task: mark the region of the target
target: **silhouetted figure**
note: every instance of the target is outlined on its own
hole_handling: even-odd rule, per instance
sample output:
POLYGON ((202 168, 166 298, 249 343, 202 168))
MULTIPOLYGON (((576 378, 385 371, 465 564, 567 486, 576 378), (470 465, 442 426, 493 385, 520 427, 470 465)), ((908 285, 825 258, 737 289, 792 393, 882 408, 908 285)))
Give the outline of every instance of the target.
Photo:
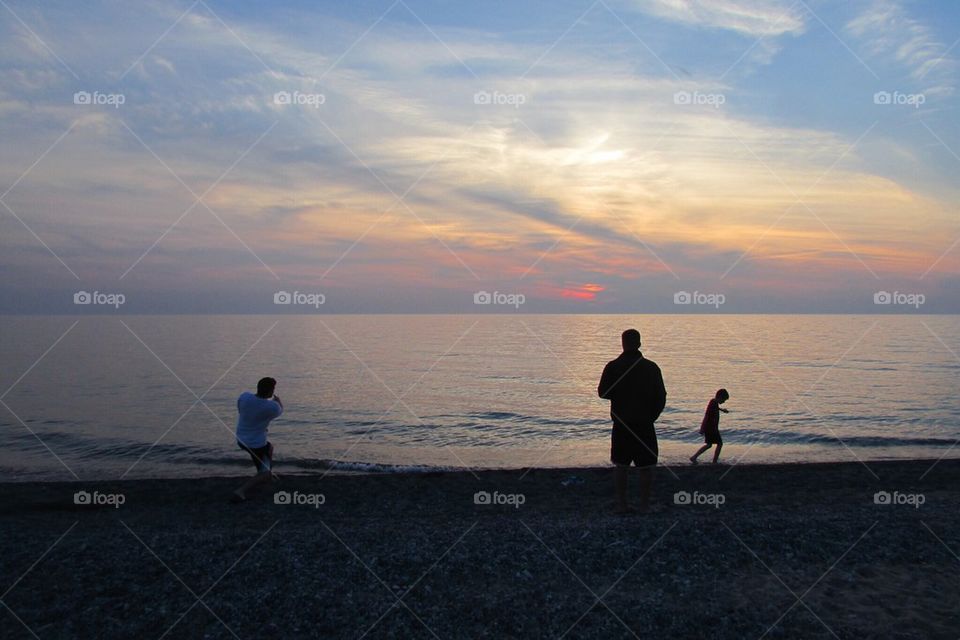
POLYGON ((652 361, 645 358, 639 350, 641 343, 640 333, 635 329, 628 329, 622 333, 622 354, 605 366, 598 388, 598 396, 611 401, 611 416, 613 423, 611 442, 611 462, 615 465, 614 478, 616 501, 615 513, 627 513, 632 511, 627 502, 627 483, 629 467, 632 462, 639 470, 640 490, 640 511, 648 511, 653 478, 653 471, 658 459, 658 445, 654 424, 665 407, 666 393, 660 368, 652 361))
POLYGON ((268 376, 258 381, 256 395, 246 391, 240 395, 237 401, 238 417, 236 428, 236 437, 239 448, 247 452, 251 457, 256 467, 256 474, 233 492, 234 501, 244 501, 249 490, 263 483, 270 481, 272 476, 272 467, 273 447, 267 438, 269 423, 283 413, 283 406, 279 396, 275 395, 276 380, 268 376))
POLYGON ((710 400, 706 409, 699 432, 703 434, 705 443, 690 459, 691 463, 697 464, 697 458, 715 444, 717 447, 713 459, 714 464, 718 463, 723 443, 719 430, 719 412, 728 413, 729 410, 719 407, 729 399, 729 394, 726 389, 719 389, 716 393, 714 398, 710 400))

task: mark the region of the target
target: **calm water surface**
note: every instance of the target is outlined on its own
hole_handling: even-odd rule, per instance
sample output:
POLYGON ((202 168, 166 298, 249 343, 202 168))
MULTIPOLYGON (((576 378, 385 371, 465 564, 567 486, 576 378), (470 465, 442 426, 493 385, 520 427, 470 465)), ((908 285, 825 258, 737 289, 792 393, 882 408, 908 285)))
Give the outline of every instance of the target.
POLYGON ((810 461, 960 456, 957 383, 960 366, 960 318, 953 316, 616 316, 552 315, 370 316, 168 316, 2 317, 0 388, 7 408, 0 404, 0 468, 19 480, 216 475, 246 473, 248 463, 232 437, 236 396, 266 374, 276 377, 287 411, 270 429, 279 465, 291 472, 487 467, 603 465, 608 457, 608 404, 595 396, 602 365, 618 354, 620 330, 635 325, 643 333, 645 355, 661 364, 668 392, 667 407, 658 425, 664 462, 680 463, 697 448, 699 422, 708 399, 723 385, 732 394, 721 422, 727 458, 747 462, 810 461))

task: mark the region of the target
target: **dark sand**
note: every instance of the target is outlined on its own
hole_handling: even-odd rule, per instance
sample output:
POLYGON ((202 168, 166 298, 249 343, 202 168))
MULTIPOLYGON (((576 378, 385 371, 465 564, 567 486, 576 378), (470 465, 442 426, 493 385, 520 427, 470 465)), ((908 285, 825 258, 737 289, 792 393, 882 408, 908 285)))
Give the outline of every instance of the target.
POLYGON ((373 638, 562 637, 577 638, 958 638, 960 626, 960 460, 944 460, 930 470, 932 461, 870 463, 871 472, 859 463, 733 467, 697 466, 658 470, 655 501, 665 508, 651 515, 611 516, 610 469, 511 471, 422 475, 288 476, 241 506, 226 503, 237 478, 84 483, 4 484, 0 500, 0 527, 4 541, 0 638, 45 638, 313 638, 318 637, 373 638), (119 508, 74 506, 73 492, 81 489, 123 493, 126 503, 119 508), (680 490, 724 494, 722 507, 674 505, 673 493, 680 490), (525 495, 522 507, 473 504, 477 490, 525 495), (323 506, 273 504, 273 491, 325 494, 323 506), (923 506, 874 504, 875 491, 924 494, 923 506), (571 475, 584 483, 561 485, 571 475))

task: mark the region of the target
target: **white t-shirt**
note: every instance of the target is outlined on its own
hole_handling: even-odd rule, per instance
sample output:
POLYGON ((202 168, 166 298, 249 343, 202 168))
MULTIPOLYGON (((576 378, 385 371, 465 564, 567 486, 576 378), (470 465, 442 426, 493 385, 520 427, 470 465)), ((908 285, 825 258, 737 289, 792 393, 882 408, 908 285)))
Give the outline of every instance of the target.
POLYGON ((276 400, 261 398, 250 392, 243 392, 236 401, 239 414, 236 427, 236 439, 242 444, 250 448, 264 447, 267 443, 267 434, 270 421, 280 416, 284 410, 276 400))

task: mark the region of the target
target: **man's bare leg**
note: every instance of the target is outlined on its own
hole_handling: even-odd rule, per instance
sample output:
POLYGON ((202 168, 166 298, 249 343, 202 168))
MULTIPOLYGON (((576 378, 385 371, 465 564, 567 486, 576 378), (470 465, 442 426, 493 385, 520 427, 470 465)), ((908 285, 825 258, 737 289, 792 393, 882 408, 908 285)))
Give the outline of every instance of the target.
POLYGON ((640 496, 640 502, 639 507, 641 512, 646 512, 649 508, 650 498, 652 490, 653 474, 654 469, 651 465, 650 467, 644 467, 639 469, 640 496))
POLYGON ((241 500, 245 500, 247 492, 255 487, 268 482, 272 479, 273 475, 272 470, 272 459, 274 448, 270 443, 266 461, 261 461, 266 463, 266 468, 260 471, 255 475, 249 479, 240 487, 233 492, 241 500))
POLYGON ((264 484, 270 481, 272 474, 271 470, 263 470, 247 480, 243 485, 234 491, 234 493, 240 500, 245 500, 247 492, 261 484, 264 484))
POLYGON ((616 465, 614 468, 614 479, 616 503, 615 510, 616 513, 625 513, 629 511, 629 506, 627 500, 627 489, 629 469, 629 465, 616 465))

